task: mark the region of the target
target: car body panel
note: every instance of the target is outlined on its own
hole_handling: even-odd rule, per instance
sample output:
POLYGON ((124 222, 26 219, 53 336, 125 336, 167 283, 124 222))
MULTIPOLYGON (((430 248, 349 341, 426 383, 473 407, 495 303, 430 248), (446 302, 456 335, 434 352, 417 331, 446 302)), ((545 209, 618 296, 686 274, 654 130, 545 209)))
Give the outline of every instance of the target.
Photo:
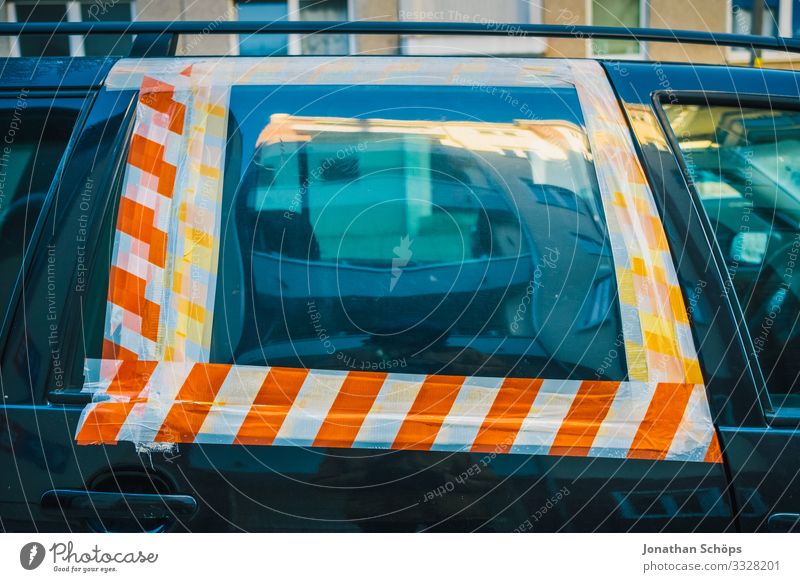
POLYGON ((732 293, 724 260, 701 204, 687 183, 680 156, 669 133, 669 125, 658 104, 679 102, 683 99, 706 99, 710 102, 729 102, 743 107, 752 101, 766 108, 797 102, 800 92, 800 77, 795 72, 725 67, 629 63, 623 71, 608 68, 638 142, 649 176, 665 219, 665 226, 674 248, 684 249, 676 261, 679 276, 685 289, 694 289, 703 281, 703 292, 694 305, 695 314, 703 314, 703 321, 694 325, 695 341, 702 346, 699 354, 731 481, 730 492, 740 526, 744 531, 769 530, 770 515, 784 513, 795 514, 799 510, 797 481, 800 440, 795 429, 797 418, 775 419, 763 376, 759 368, 737 299, 732 293))
MULTIPOLYGON (((178 531, 714 531, 763 529, 770 513, 797 511, 797 496, 784 494, 797 471, 797 438, 788 430, 770 429, 732 307, 715 293, 706 293, 712 324, 704 328, 699 353, 710 401, 722 439, 726 464, 548 456, 400 451, 387 455, 344 449, 183 444, 158 448, 123 442, 114 445, 76 446, 73 436, 87 398, 76 385, 56 386, 48 359, 53 355, 46 312, 48 244, 64 249, 88 226, 86 251, 95 265, 109 261, 116 206, 112 196, 121 182, 125 151, 133 123, 136 90, 100 91, 75 142, 57 190, 59 205, 50 209, 41 232, 30 252, 24 300, 5 329, 2 374, 5 403, 0 419, 0 473, 13 477, 0 494, 2 528, 14 531, 133 531, 167 529, 178 531), (88 519, 40 506, 43 493, 55 489, 187 494, 198 499, 198 513, 154 525, 133 511, 129 519, 88 519), (90 210, 79 208, 89 183, 90 210), (786 460, 778 470, 770 468, 770 456, 786 460)), ((688 243, 688 257, 676 261, 679 277, 691 281, 706 280, 709 290, 724 290, 722 271, 711 261, 712 247, 687 203, 691 196, 674 155, 668 149, 651 99, 654 92, 665 90, 662 74, 652 64, 626 63, 606 69, 627 114, 671 241, 688 243), (656 129, 649 139, 631 119, 640 113, 647 127, 656 129)), ((91 306, 104 305, 108 280, 102 269, 92 269, 81 287, 77 258, 65 250, 56 260, 56 308, 63 318, 58 337, 59 359, 80 370, 85 356, 82 340, 84 325, 102 325, 104 312, 90 317, 91 306)), ((678 90, 769 91, 796 96, 796 74, 717 67, 699 70, 683 65, 663 65, 678 90)), ((97 86, 111 63, 60 61, 39 81, 44 85, 97 86)), ((0 81, 7 87, 20 85, 35 70, 30 58, 9 60, 0 81)))

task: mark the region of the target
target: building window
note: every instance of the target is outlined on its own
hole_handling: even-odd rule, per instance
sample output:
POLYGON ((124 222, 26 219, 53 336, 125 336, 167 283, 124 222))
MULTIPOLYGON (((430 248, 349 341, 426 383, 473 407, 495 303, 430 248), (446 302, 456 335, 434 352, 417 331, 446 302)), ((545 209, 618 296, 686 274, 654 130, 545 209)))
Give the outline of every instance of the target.
MULTIPOLYGON (((729 0, 729 31, 741 34, 757 34, 773 36, 800 37, 800 0, 729 0), (764 5, 760 29, 756 31, 753 30, 754 7, 758 1, 763 1, 764 5)), ((741 48, 731 48, 728 53, 734 61, 750 59, 751 54, 749 50, 741 48)), ((768 60, 791 60, 791 54, 774 51, 764 51, 762 56, 768 60)))
POLYGON ((780 0, 732 0, 732 32, 740 34, 760 34, 774 36, 780 34, 780 20, 781 4, 780 0), (760 31, 753 31, 753 20, 754 6, 757 1, 763 1, 764 6, 760 31))
MULTIPOLYGON (((464 23, 494 24, 499 23, 542 23, 543 4, 541 0, 506 0, 502 2, 485 2, 457 0, 397 0, 399 20, 407 22, 436 22, 446 20, 464 23)), ((512 55, 529 56, 543 54, 547 47, 546 39, 521 36, 513 25, 509 25, 506 35, 489 36, 478 39, 468 35, 402 35, 402 53, 408 55, 512 55)))
MULTIPOLYGON (((65 36, 35 35, 18 37, 18 45, 21 56, 61 56, 70 54, 69 38, 65 36)), ((31 2, 17 2, 12 5, 16 8, 16 16, 18 21, 23 23, 49 21, 58 22, 67 20, 67 3, 50 4, 31 2)))
MULTIPOLYGON (((102 21, 131 21, 135 16, 132 2, 113 2, 80 2, 81 20, 85 22, 102 21)), ((91 35, 83 39, 83 48, 85 56, 120 55, 129 55, 132 44, 132 37, 128 35, 117 36, 113 35, 91 35)))
MULTIPOLYGON (((7 17, 9 22, 25 23, 30 22, 72 22, 131 21, 135 13, 135 5, 133 1, 120 0, 116 2, 100 2, 89 0, 17 0, 7 3, 7 17)), ((104 35, 86 37, 58 35, 28 35, 20 37, 12 44, 12 56, 92 56, 127 55, 130 51, 132 40, 129 35, 104 35)))
MULTIPOLYGON (((348 20, 348 4, 346 0, 238 0, 237 5, 238 19, 242 21, 339 21, 348 20)), ((292 54, 315 55, 340 55, 349 53, 349 41, 347 35, 250 35, 239 35, 239 53, 246 56, 265 55, 275 56, 292 54)))
MULTIPOLYGON (((646 0, 589 0, 590 20, 592 26, 603 26, 633 28, 646 26, 646 0)), ((638 57, 643 55, 642 43, 634 41, 606 39, 592 39, 591 44, 591 52, 593 56, 608 57, 638 57)))
MULTIPOLYGON (((341 21, 348 20, 348 13, 347 0, 299 0, 299 20, 318 21, 341 21)), ((349 53, 349 41, 347 35, 317 35, 304 37, 301 42, 301 54, 330 55, 341 55, 349 53)))
MULTIPOLYGON (((239 51, 241 55, 249 56, 254 55, 287 55, 289 50, 289 40, 288 35, 269 34, 255 35, 244 34, 239 36, 239 51)), ((248 1, 238 3, 238 19, 245 21, 288 21, 288 4, 284 1, 248 1)))
POLYGON ((791 27, 790 36, 795 37, 800 37, 800 0, 795 0, 792 4, 791 27))

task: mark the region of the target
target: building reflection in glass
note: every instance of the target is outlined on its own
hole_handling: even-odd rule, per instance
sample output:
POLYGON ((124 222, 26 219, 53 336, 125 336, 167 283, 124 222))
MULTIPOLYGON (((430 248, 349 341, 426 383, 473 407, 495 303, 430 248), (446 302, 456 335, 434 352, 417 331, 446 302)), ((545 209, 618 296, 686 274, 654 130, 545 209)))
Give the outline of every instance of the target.
POLYGON ((560 120, 491 123, 467 121, 426 121, 300 116, 276 113, 262 130, 237 190, 231 219, 236 241, 228 234, 223 255, 223 280, 241 280, 240 294, 223 293, 225 325, 229 338, 227 354, 216 350, 216 360, 250 364, 413 373, 566 378, 625 378, 624 348, 609 359, 609 349, 622 344, 613 263, 590 153, 582 127, 560 120))

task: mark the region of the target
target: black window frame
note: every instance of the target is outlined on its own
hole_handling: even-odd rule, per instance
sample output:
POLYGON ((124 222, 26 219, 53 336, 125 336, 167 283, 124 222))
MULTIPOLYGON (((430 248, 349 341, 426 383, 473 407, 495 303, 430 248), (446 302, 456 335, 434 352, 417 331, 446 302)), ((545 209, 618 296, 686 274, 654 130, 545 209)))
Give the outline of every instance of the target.
MULTIPOLYGON (((100 144, 90 143, 90 149, 94 152, 96 164, 82 176, 93 181, 99 197, 97 207, 89 220, 86 252, 89 272, 87 279, 87 291, 79 297, 74 288, 74 278, 62 293, 64 320, 64 330, 61 344, 62 356, 66 369, 64 374, 65 384, 60 390, 53 386, 52 369, 45 378, 44 392, 37 391, 36 396, 42 395, 45 401, 50 404, 83 405, 91 402, 91 395, 83 391, 83 368, 86 352, 90 352, 84 327, 86 316, 82 308, 86 304, 84 300, 93 293, 99 293, 101 321, 105 321, 105 302, 107 297, 110 257, 122 188, 135 119, 135 110, 139 95, 139 90, 113 91, 96 91, 94 107, 87 113, 87 117, 95 118, 102 127, 103 134, 110 143, 110 148, 104 151, 100 144), (95 289, 89 289, 98 277, 103 284, 95 289), (110 245, 104 248, 102 241, 110 237, 110 245)), ((82 135, 78 139, 77 145, 87 145, 90 139, 82 135)), ((75 189, 83 186, 85 180, 76 179, 72 185, 75 189)), ((99 338, 101 345, 103 336, 101 327, 99 338)))
MULTIPOLYGON (((5 370, 19 364, 20 326, 24 324, 26 313, 43 292, 43 283, 32 279, 46 260, 47 232, 51 229, 58 231, 58 221, 64 218, 62 213, 74 212, 79 207, 77 201, 88 180, 93 180, 98 198, 88 214, 86 226, 86 261, 90 275, 87 279, 87 292, 75 292, 77 259, 59 261, 68 269, 74 262, 74 267, 55 292, 54 300, 59 313, 59 347, 64 368, 63 387, 56 386, 54 369, 49 364, 44 370, 35 359, 24 362, 28 371, 20 386, 6 384, 3 388, 7 404, 83 406, 92 399, 82 391, 83 349, 85 342, 82 326, 84 318, 81 308, 88 293, 88 285, 99 261, 108 260, 102 254, 101 241, 104 225, 116 224, 117 204, 108 204, 119 192, 126 162, 138 91, 108 91, 100 85, 113 59, 105 59, 92 84, 80 85, 61 91, 48 86, 44 89, 63 95, 69 91, 86 96, 87 100, 70 138, 69 149, 64 155, 47 197, 24 261, 20 276, 26 283, 17 291, 14 308, 10 309, 0 331, 0 365, 5 370), (87 156, 91 163, 86 165, 87 156)), ((37 334, 27 338, 30 349, 49 354, 48 338, 37 334)), ((95 59, 80 59, 76 61, 101 62, 95 59)), ((102 290, 103 299, 108 289, 105 284, 102 290)))
POLYGON ((670 148, 681 171, 710 251, 711 257, 716 264, 724 288, 730 290, 720 299, 732 311, 739 334, 738 340, 745 348, 747 370, 756 386, 758 402, 761 406, 765 420, 772 426, 800 427, 800 408, 779 408, 774 405, 763 369, 757 358, 752 336, 746 322, 744 310, 738 297, 734 290, 724 253, 718 242, 713 226, 695 186, 681 149, 679 140, 672 129, 664 104, 694 105, 709 107, 714 106, 764 109, 770 111, 779 110, 800 111, 800 101, 795 97, 762 93, 732 93, 724 91, 684 90, 675 91, 662 90, 653 92, 652 99, 655 112, 670 148))
MULTIPOLYGON (((0 305, 0 354, 5 358, 8 338, 8 328, 17 310, 21 299, 22 287, 21 283, 29 271, 33 250, 40 247, 44 225, 51 211, 58 186, 64 177, 68 161, 73 152, 97 93, 94 88, 61 90, 49 88, 32 88, 26 95, 26 100, 39 99, 49 99, 53 107, 59 98, 84 99, 84 104, 76 119, 44 199, 42 207, 36 219, 14 284, 7 305, 0 305)), ((0 98, 16 98, 24 87, 4 87, 0 92, 0 98)))

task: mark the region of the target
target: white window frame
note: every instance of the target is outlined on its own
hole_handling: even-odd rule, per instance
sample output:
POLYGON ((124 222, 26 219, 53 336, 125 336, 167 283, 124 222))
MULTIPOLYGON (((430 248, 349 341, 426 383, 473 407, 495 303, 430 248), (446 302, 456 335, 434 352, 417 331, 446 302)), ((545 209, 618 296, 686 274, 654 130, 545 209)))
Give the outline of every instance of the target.
MULTIPOLYGON (((297 56, 302 55, 302 35, 296 34, 289 34, 288 39, 287 54, 290 56, 297 56)), ((300 0, 285 0, 287 5, 287 18, 289 22, 300 21, 300 0)), ((353 20, 354 16, 354 4, 352 0, 346 0, 347 8, 347 20, 353 20)), ((348 35, 348 50, 350 54, 354 54, 355 48, 355 35, 348 35)), ((231 54, 240 55, 240 44, 238 40, 238 35, 233 35, 233 40, 234 46, 231 54)), ((233 0, 234 8, 236 14, 235 19, 239 21, 238 12, 239 1, 233 0)))
MULTIPOLYGON (((81 57, 85 56, 84 42, 84 36, 76 35, 69 35, 68 39, 70 56, 75 57, 81 57)), ((67 22, 82 22, 81 15, 81 0, 65 0, 67 7, 67 22)), ((8 23, 17 23, 16 0, 9 0, 6 4, 6 15, 8 23)), ((11 39, 9 54, 12 57, 20 57, 21 53, 17 36, 11 39)), ((129 0, 131 12, 130 20, 134 21, 137 13, 136 8, 136 0, 129 0)), ((54 3, 62 3, 60 2, 51 2, 54 3)))
MULTIPOLYGON (((792 15, 794 3, 793 0, 780 0, 779 5, 779 11, 778 32, 780 36, 791 37, 792 29, 792 15)), ((729 47, 727 50, 727 61, 736 64, 745 64, 749 63, 751 56, 751 50, 743 48, 729 47)), ((767 50, 763 50, 761 56, 762 61, 783 61, 788 62, 798 58, 792 54, 781 51, 767 50)), ((733 32, 733 0, 727 0, 726 4, 727 16, 726 21, 727 25, 726 32, 733 32)))
MULTIPOLYGON (((594 54, 592 38, 587 38, 586 43, 586 55, 591 58, 599 59, 622 60, 647 60, 648 48, 646 42, 639 41, 639 52, 634 54, 627 54, 623 53, 617 54, 594 54)), ((640 17, 638 27, 647 28, 649 21, 649 4, 648 0, 639 0, 640 17)), ((586 0, 585 7, 586 5, 587 23, 593 26, 593 0, 586 0)))
MULTIPOLYGON (((495 36, 485 37, 482 43, 475 44, 475 37, 456 35, 400 35, 400 53, 404 55, 423 56, 482 54, 500 55, 525 53, 543 56, 547 49, 546 39, 538 37, 523 38, 514 34, 513 25, 509 30, 509 36, 495 36)), ((527 6, 527 24, 542 24, 544 0, 523 0, 522 4, 527 6)), ((413 13, 415 6, 409 4, 409 0, 398 0, 399 22, 415 22, 401 17, 405 13, 413 13)), ((487 22, 488 15, 475 14, 473 19, 463 21, 474 24, 487 22)), ((432 12, 436 11, 435 3, 432 3, 432 12)))

